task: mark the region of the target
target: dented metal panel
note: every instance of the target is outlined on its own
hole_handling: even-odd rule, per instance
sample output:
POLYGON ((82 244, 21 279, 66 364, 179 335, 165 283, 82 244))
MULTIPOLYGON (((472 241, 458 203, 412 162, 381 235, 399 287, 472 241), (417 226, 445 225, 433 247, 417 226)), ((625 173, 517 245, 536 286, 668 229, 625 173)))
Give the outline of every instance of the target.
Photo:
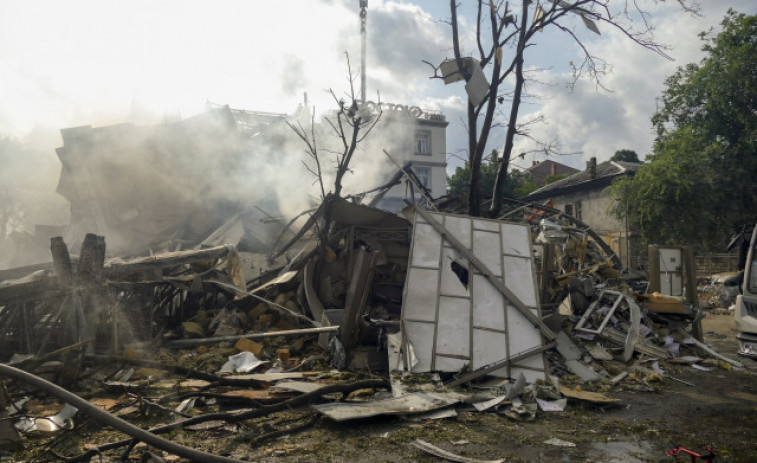
MULTIPOLYGON (((473 370, 510 358, 543 345, 543 339, 538 327, 521 313, 485 275, 488 271, 509 289, 526 308, 540 319, 535 273, 533 266, 530 233, 528 226, 498 221, 439 213, 426 213, 444 227, 443 231, 461 243, 467 251, 457 248, 428 222, 420 214, 416 214, 402 310, 403 333, 406 346, 411 343, 418 361, 412 372, 439 371, 456 372, 467 366, 473 370), (464 255, 468 250, 483 264, 485 269, 482 274, 464 255)), ((517 377, 522 371, 530 381, 542 377, 546 367, 542 353, 524 359, 490 373, 502 377, 517 377)))

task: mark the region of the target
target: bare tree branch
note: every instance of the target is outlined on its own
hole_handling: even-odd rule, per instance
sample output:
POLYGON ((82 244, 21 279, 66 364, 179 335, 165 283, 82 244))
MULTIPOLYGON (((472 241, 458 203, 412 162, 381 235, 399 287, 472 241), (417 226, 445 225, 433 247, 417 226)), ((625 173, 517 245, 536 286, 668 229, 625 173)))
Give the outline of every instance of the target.
MULTIPOLYGON (((635 43, 668 59, 667 47, 655 41, 649 14, 639 4, 638 0, 611 3, 607 0, 545 0, 541 2, 521 1, 517 17, 510 13, 508 1, 478 0, 475 16, 475 53, 490 82, 484 101, 475 106, 468 100, 466 125, 468 132, 468 161, 471 171, 468 199, 468 213, 479 216, 479 190, 481 161, 492 129, 505 128, 505 144, 502 150, 503 162, 494 188, 502 188, 507 175, 507 167, 516 137, 532 140, 527 128, 538 121, 530 121, 524 125, 517 122, 520 106, 535 98, 527 93, 527 82, 544 84, 524 67, 524 51, 534 45, 535 34, 545 28, 553 27, 567 34, 578 47, 584 59, 573 66, 573 80, 569 85, 574 86, 579 78, 587 78, 593 81, 598 89, 611 91, 603 85, 603 77, 609 70, 608 62, 592 53, 588 46, 591 42, 583 40, 573 27, 567 27, 568 20, 582 22, 593 32, 599 33, 596 26, 609 25, 635 43), (514 75, 515 82, 511 90, 501 91, 500 86, 505 87, 514 75), (506 105, 509 111, 505 113, 496 110, 498 105, 506 105), (489 8, 489 17, 485 18, 484 1, 489 8), (493 119, 495 113, 506 122, 493 119), (508 59, 503 58, 507 49, 508 59)), ((476 63, 461 54, 461 44, 458 0, 450 0, 450 24, 452 32, 452 48, 457 68, 466 82, 470 81, 476 63)), ((538 152, 549 154, 558 152, 556 140, 538 144, 538 152)), ((683 11, 698 15, 698 6, 687 0, 677 0, 683 11)), ((489 214, 495 217, 501 204, 498 194, 502 190, 495 190, 489 214)), ((431 78, 441 78, 439 68, 427 62, 435 72, 431 78)))

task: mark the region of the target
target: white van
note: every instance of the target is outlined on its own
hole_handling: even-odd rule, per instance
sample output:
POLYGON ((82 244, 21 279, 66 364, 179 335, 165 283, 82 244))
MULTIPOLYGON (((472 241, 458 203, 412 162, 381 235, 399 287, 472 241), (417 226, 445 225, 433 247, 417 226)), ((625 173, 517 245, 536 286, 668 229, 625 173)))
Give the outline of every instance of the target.
MULTIPOLYGON (((741 286, 741 294, 737 295, 735 307, 734 322, 738 331, 737 337, 740 345, 740 354, 752 357, 757 357, 757 225, 752 232, 744 267, 744 275, 741 286)), ((746 235, 743 239, 748 239, 746 235)))

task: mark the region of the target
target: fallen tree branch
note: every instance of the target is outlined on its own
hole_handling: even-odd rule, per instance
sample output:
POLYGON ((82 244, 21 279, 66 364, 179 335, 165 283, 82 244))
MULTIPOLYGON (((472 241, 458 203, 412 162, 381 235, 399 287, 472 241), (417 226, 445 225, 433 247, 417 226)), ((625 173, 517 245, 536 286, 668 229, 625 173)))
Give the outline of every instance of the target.
POLYGON ((304 422, 290 428, 284 428, 273 431, 251 439, 249 444, 253 446, 257 445, 264 441, 276 438, 282 436, 299 432, 315 424, 320 419, 321 415, 317 413, 312 415, 304 422))
MULTIPOLYGON (((112 427, 131 436, 127 443, 136 439, 154 447, 193 461, 203 463, 243 463, 239 460, 220 456, 187 447, 162 438, 148 431, 142 429, 97 407, 86 400, 42 378, 19 369, 0 363, 0 374, 28 384, 40 389, 75 407, 96 421, 103 425, 112 427)), ((95 449, 90 455, 87 451, 87 457, 82 459, 88 461, 93 456, 101 452, 95 449)))

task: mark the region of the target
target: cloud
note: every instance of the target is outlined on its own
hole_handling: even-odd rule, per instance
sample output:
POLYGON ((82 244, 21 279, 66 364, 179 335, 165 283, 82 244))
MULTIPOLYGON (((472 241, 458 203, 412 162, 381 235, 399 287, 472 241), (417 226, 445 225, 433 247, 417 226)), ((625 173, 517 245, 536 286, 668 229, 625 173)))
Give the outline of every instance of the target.
MULTIPOLYGON (((23 136, 35 127, 60 128, 81 125, 101 126, 125 122, 152 124, 177 115, 188 117, 203 111, 206 100, 245 109, 275 112, 293 112, 305 92, 319 113, 335 107, 328 88, 340 95, 350 87, 344 53, 349 52, 353 73, 359 72, 360 46, 358 4, 352 0, 289 2, 135 0, 126 3, 98 0, 37 0, 25 2, 0 2, 0 135, 23 136)), ((565 36, 540 35, 529 64, 544 69, 539 78, 555 85, 530 89, 540 99, 522 107, 523 118, 544 116, 547 123, 533 128, 533 135, 545 140, 558 138, 566 151, 582 151, 585 156, 609 157, 615 149, 631 148, 643 155, 651 145, 650 118, 665 78, 679 65, 700 59, 698 32, 720 21, 727 7, 718 2, 704 2, 702 19, 679 13, 675 2, 654 3, 652 19, 660 41, 671 45, 676 62, 670 63, 602 26, 602 37, 595 37, 577 21, 570 22, 598 55, 608 58, 615 71, 604 80, 613 93, 598 93, 591 83, 580 82, 572 94, 565 90, 565 63, 580 58, 575 47, 565 47, 565 36)), ((464 91, 461 84, 443 85, 420 60, 436 63, 452 54, 449 26, 436 20, 416 4, 407 1, 371 0, 368 15, 368 97, 372 100, 379 91, 383 101, 409 104, 444 111, 448 121, 448 152, 459 152, 467 146, 464 91)), ((473 51, 471 17, 462 17, 460 28, 466 51, 473 51)), ((489 149, 502 147, 504 132, 500 127, 493 132, 489 149)), ((755 12, 750 0, 728 2, 739 11, 755 12)), ((54 137, 47 148, 53 169, 59 167, 53 151, 60 138, 54 137)), ((515 151, 529 149, 522 140, 515 151)), ((583 160, 578 156, 572 162, 579 167, 583 160)), ((447 9, 434 4, 437 13, 447 9)))
POLYGON ((371 5, 368 14, 368 85, 371 90, 381 92, 382 100, 414 104, 427 93, 430 86, 429 76, 433 75, 433 70, 421 60, 436 63, 441 62, 444 56, 442 50, 449 45, 445 43, 445 30, 430 16, 416 5, 392 2, 378 2, 371 5))
MULTIPOLYGON (((353 73, 359 72, 360 52, 358 2, 343 0, 296 2, 255 2, 232 0, 226 2, 166 0, 136 0, 125 3, 96 0, 38 0, 29 2, 0 2, 0 75, 4 76, 0 92, 0 136, 23 137, 41 126, 54 133, 62 128, 85 125, 102 126, 129 122, 144 126, 192 116, 204 111, 206 102, 228 104, 233 108, 285 113, 293 112, 307 91, 309 102, 320 114, 333 109, 335 104, 327 89, 333 89, 340 96, 350 87, 345 52, 349 52, 353 73)), ((384 101, 413 104, 428 94, 430 70, 420 60, 439 61, 443 44, 440 26, 417 6, 404 2, 372 0, 368 20, 368 71, 369 95, 380 91, 384 101)), ((44 172, 56 172, 61 168, 53 149, 61 144, 59 134, 45 140, 44 172)), ((290 173, 301 167, 302 146, 293 143, 272 154, 291 157, 290 173)), ((52 192, 56 180, 46 178, 52 192)), ((307 180, 298 191, 311 184, 307 180)))
MULTIPOLYGON (((699 18, 682 12, 674 5, 659 4, 651 8, 650 22, 655 28, 655 40, 671 47, 667 52, 675 61, 671 61, 640 46, 618 32, 602 27, 602 37, 593 38, 586 44, 592 53, 607 60, 612 67, 612 72, 602 78, 602 82, 610 91, 599 89, 590 81, 579 81, 572 92, 567 91, 564 84, 572 79, 568 73, 546 70, 540 74, 539 80, 549 82, 553 85, 536 87, 532 89, 542 102, 541 107, 525 112, 523 118, 543 116, 547 122, 532 129, 532 136, 544 141, 558 140, 564 152, 582 152, 581 156, 562 158, 558 160, 582 169, 584 160, 595 156, 600 162, 608 159, 617 149, 634 149, 641 157, 650 152, 654 138, 650 119, 656 108, 657 100, 664 88, 665 78, 675 72, 676 68, 690 62, 698 62, 703 56, 698 33, 720 23, 728 6, 707 1, 699 18)), ((521 138, 516 145, 516 153, 536 148, 535 144, 521 138)), ((730 5, 734 7, 743 6, 743 11, 755 8, 743 1, 730 5)), ((581 57, 577 52, 569 57, 577 62, 581 57)))
POLYGON ((281 85, 280 91, 287 96, 297 95, 300 90, 307 89, 307 76, 304 72, 305 64, 302 58, 291 54, 287 54, 282 57, 282 68, 279 77, 281 85))
POLYGON ((55 127, 86 124, 101 125, 115 121, 122 122, 133 102, 151 109, 158 119, 165 112, 180 112, 187 116, 197 113, 208 99, 237 106, 272 111, 290 111, 301 97, 300 91, 282 90, 281 76, 305 84, 297 75, 308 77, 307 82, 315 91, 334 85, 335 77, 344 75, 343 51, 334 32, 354 25, 356 14, 343 7, 319 2, 306 2, 296 7, 278 2, 154 2, 138 0, 126 4, 81 0, 72 0, 64 5, 54 1, 3 3, 0 12, 0 60, 3 64, 4 85, 0 95, 3 129, 20 133, 40 123, 55 127), (300 66, 292 69, 293 58, 300 58, 300 66))

